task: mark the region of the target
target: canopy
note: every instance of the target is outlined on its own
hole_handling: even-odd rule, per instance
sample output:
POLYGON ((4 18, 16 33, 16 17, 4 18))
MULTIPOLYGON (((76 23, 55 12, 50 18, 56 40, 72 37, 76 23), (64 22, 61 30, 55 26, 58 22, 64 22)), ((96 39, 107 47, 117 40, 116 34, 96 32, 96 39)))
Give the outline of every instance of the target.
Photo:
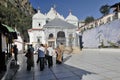
POLYGON ((14 39, 17 39, 17 34, 15 30, 8 26, 4 24, 1 24, 2 29, 0 29, 4 31, 2 32, 8 32, 9 35, 10 33, 11 37, 12 35, 14 39))
POLYGON ((1 25, 5 27, 6 27, 9 33, 10 32, 15 32, 15 30, 14 30, 10 27, 4 24, 1 25))

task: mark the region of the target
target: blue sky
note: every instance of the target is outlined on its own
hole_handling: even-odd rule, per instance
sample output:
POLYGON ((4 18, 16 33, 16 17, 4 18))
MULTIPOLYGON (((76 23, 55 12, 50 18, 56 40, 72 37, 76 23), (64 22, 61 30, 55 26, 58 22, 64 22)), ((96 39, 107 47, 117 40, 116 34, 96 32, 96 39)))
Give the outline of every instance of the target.
POLYGON ((62 15, 66 18, 68 15, 70 10, 71 10, 73 15, 77 16, 79 20, 83 20, 88 16, 93 16, 95 18, 100 18, 102 15, 99 10, 101 6, 106 4, 111 5, 116 4, 114 3, 120 2, 119 0, 29 0, 33 7, 37 9, 39 8, 37 7, 40 7, 40 11, 44 14, 48 12, 53 5, 56 5, 56 11, 62 15))

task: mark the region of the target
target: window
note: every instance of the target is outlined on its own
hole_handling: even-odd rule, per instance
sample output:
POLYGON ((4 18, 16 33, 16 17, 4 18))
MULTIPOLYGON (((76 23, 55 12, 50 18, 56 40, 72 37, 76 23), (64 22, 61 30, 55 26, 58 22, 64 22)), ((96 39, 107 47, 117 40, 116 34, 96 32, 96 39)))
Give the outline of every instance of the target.
POLYGON ((50 21, 46 20, 46 24, 50 21))
POLYGON ((40 27, 41 26, 40 22, 38 26, 40 27))
POLYGON ((57 34, 57 37, 63 37, 64 38, 65 37, 65 33, 63 31, 59 31, 57 34))
POLYGON ((41 36, 38 36, 37 38, 37 42, 40 43, 41 43, 41 36))
POLYGON ((53 38, 53 34, 51 34, 53 33, 49 34, 49 38, 53 38))

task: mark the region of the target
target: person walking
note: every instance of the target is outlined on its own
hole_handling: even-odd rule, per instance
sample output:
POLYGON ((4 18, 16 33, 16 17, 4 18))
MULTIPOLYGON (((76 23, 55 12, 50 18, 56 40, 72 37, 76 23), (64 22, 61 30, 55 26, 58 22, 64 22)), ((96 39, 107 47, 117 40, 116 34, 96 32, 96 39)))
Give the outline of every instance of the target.
POLYGON ((29 45, 27 52, 25 56, 27 57, 27 71, 30 71, 32 66, 33 68, 34 66, 34 55, 33 57, 34 53, 34 47, 33 49, 32 45, 29 45))
POLYGON ((53 66, 53 60, 52 56, 54 55, 54 50, 51 45, 49 45, 46 52, 46 55, 48 59, 47 62, 48 60, 48 66, 49 68, 53 66))
POLYGON ((18 50, 17 45, 14 45, 13 49, 14 57, 15 60, 17 65, 17 60, 18 60, 17 56, 18 54, 18 50))
POLYGON ((45 60, 44 62, 45 58, 45 49, 43 44, 40 44, 40 48, 38 50, 38 55, 40 63, 40 71, 43 71, 45 66, 44 65, 45 60))
POLYGON ((56 64, 61 64, 62 62, 62 52, 60 48, 58 47, 60 46, 58 46, 55 51, 56 53, 56 64))
POLYGON ((61 52, 62 58, 62 62, 63 60, 63 55, 65 47, 64 47, 63 43, 60 43, 59 48, 61 52))

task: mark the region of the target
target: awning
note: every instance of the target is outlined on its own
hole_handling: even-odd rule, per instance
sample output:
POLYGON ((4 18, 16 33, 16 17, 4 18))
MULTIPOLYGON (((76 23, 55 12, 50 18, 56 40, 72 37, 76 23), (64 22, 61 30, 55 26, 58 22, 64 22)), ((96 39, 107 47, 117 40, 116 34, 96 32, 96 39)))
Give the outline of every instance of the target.
POLYGON ((6 31, 12 36, 13 36, 14 39, 17 39, 17 34, 15 30, 8 26, 4 24, 0 24, 4 27, 2 27, 4 31, 6 31))
POLYGON ((14 30, 10 27, 4 24, 1 25, 5 27, 6 27, 9 33, 10 32, 15 32, 15 30, 14 30))

